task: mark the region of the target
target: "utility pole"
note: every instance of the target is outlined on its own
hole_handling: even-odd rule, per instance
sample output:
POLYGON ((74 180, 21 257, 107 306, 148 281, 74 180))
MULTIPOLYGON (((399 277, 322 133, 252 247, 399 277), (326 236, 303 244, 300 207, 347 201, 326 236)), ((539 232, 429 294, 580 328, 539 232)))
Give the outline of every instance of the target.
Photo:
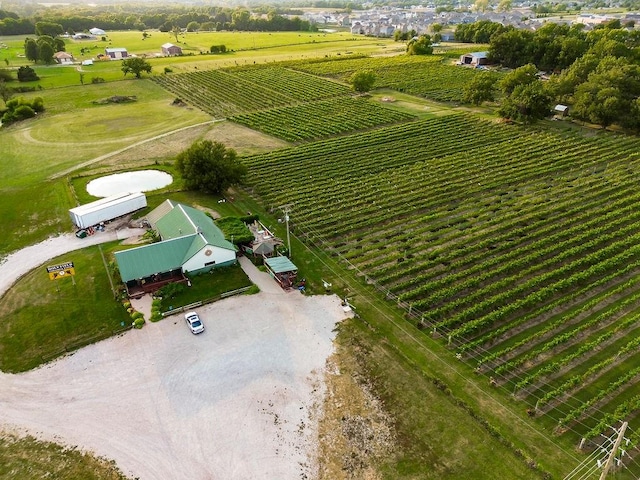
POLYGON ((629 423, 625 421, 622 425, 619 432, 618 431, 618 436, 613 447, 605 464, 601 475, 599 480, 605 480, 610 469, 612 465, 617 452, 624 437, 625 431, 629 423))
POLYGON ((101 255, 107 276, 108 277, 111 288, 114 298, 115 299, 117 299, 117 295, 112 278, 111 277, 105 256, 103 252, 100 244, 97 246, 99 247, 99 251, 101 255))
POLYGON ((285 214, 285 218, 287 237, 287 243, 289 258, 292 258, 291 246, 290 242, 289 219, 289 214, 293 205, 294 204, 286 204, 279 207, 283 212, 285 214))

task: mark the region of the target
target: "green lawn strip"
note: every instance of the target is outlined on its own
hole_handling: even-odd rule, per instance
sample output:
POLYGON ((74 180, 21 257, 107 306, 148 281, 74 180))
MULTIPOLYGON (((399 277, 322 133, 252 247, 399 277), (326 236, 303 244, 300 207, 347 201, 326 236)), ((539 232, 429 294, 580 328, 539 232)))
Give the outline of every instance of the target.
MULTIPOLYGON (((0 300, 0 316, 3 320, 0 324, 0 369, 7 372, 21 372, 35 367, 46 361, 85 345, 111 336, 130 324, 131 320, 120 302, 114 299, 98 246, 92 246, 52 259, 47 266, 65 262, 73 262, 75 266, 75 286, 69 277, 53 281, 49 278, 44 265, 33 270, 18 281, 0 300)), ((102 246, 106 257, 119 246, 115 242, 102 246)))
POLYGON ((368 54, 382 51, 395 45, 392 40, 351 35, 347 32, 326 33, 320 32, 199 32, 180 35, 177 44, 173 34, 149 30, 149 37, 143 41, 141 31, 115 31, 107 33, 107 41, 97 40, 80 40, 66 39, 66 51, 74 55, 76 62, 94 58, 94 65, 75 65, 67 66, 34 64, 23 57, 25 35, 0 37, 10 48, 2 52, 2 59, 8 59, 10 69, 29 64, 42 80, 35 82, 20 83, 16 82, 12 86, 33 86, 48 89, 69 85, 91 84, 94 79, 102 79, 108 82, 124 79, 121 61, 101 61, 96 59, 107 47, 125 47, 130 53, 147 56, 147 60, 152 66, 152 75, 163 75, 165 67, 177 71, 214 68, 295 59, 341 55, 350 51, 368 54), (182 47, 184 55, 176 57, 157 57, 163 43, 173 43, 182 47), (225 54, 208 54, 211 45, 225 45, 229 51, 225 54), (78 68, 84 73, 82 80, 78 68), (85 54, 80 53, 80 49, 85 49, 85 54))
POLYGON ((216 268, 207 273, 190 276, 191 286, 182 288, 173 297, 163 297, 161 303, 161 311, 168 311, 197 302, 218 299, 221 294, 246 287, 251 286, 251 282, 242 269, 239 264, 233 266, 216 268))
POLYGON ((448 106, 420 97, 398 92, 390 89, 378 89, 370 93, 372 98, 377 101, 382 102, 385 107, 416 115, 420 118, 455 114, 455 110, 448 106))
POLYGON ((391 345, 383 340, 359 319, 345 321, 339 328, 338 342, 352 352, 363 375, 378 395, 387 410, 393 413, 396 434, 395 443, 400 447, 379 466, 384 478, 456 479, 461 478, 485 479, 504 478, 541 478, 540 474, 527 467, 521 459, 506 450, 497 438, 492 437, 478 421, 469 421, 469 412, 458 403, 445 386, 422 374, 421 369, 408 363, 406 358, 391 345))
POLYGON ((114 462, 105 459, 80 450, 75 447, 66 446, 51 442, 38 440, 31 436, 22 436, 17 434, 0 431, 0 480, 47 478, 54 478, 68 480, 125 480, 129 478, 120 471, 114 462))
POLYGON ((3 220, 3 234, 0 238, 0 257, 22 247, 36 243, 43 240, 49 236, 71 231, 71 223, 69 219, 68 208, 74 206, 73 199, 68 188, 63 180, 60 180, 21 187, 0 187, 0 195, 3 200, 0 204, 0 215, 3 220))
POLYGON ((108 85, 87 85, 83 87, 68 87, 43 93, 46 112, 36 119, 24 121, 2 129, 0 137, 3 147, 4 168, 0 174, 0 185, 27 183, 34 183, 64 169, 146 139, 184 127, 206 121, 211 118, 199 111, 171 106, 174 97, 148 80, 116 82, 108 85), (114 95, 136 96, 139 100, 130 103, 95 105, 92 101, 110 97, 114 95))

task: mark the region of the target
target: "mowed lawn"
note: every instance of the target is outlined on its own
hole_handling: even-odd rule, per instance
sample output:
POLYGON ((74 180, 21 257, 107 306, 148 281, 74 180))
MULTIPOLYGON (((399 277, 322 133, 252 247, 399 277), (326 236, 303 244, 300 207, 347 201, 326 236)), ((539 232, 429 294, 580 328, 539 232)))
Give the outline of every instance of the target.
POLYGON ((166 32, 147 31, 148 37, 144 40, 140 31, 116 31, 107 33, 104 42, 101 36, 95 40, 81 40, 65 39, 65 51, 72 54, 77 62, 94 58, 94 64, 89 66, 72 65, 68 66, 32 64, 24 56, 24 41, 27 36, 0 37, 0 41, 9 47, 0 52, 0 61, 8 61, 9 68, 16 68, 22 65, 32 65, 40 77, 40 81, 25 84, 33 86, 39 85, 46 89, 69 85, 89 84, 96 79, 102 79, 108 82, 124 78, 121 61, 97 61, 97 55, 104 54, 105 48, 119 47, 126 48, 130 54, 145 57, 152 65, 152 75, 164 74, 165 67, 177 72, 217 68, 239 65, 318 57, 388 52, 404 48, 404 44, 392 40, 352 35, 348 32, 325 33, 321 32, 196 32, 179 34, 177 43, 174 35, 166 32), (183 56, 161 57, 161 45, 168 42, 179 45, 183 50, 183 56), (226 54, 208 54, 212 45, 226 45, 226 54))
MULTIPOLYGON (((36 93, 44 98, 45 112, 37 118, 0 129, 0 143, 2 147, 3 167, 0 171, 0 194, 3 198, 0 208, 5 233, 0 241, 0 255, 41 240, 50 235, 72 230, 66 210, 76 205, 67 186, 67 178, 49 179, 54 175, 87 161, 153 137, 184 127, 208 121, 210 117, 196 109, 177 107, 171 104, 175 97, 148 80, 129 80, 102 84, 46 89, 36 93), (137 101, 130 103, 99 105, 92 102, 114 95, 136 96, 137 101)), ((126 160, 120 167, 127 169, 126 160)), ((36 95, 30 93, 23 96, 28 97, 36 95)))

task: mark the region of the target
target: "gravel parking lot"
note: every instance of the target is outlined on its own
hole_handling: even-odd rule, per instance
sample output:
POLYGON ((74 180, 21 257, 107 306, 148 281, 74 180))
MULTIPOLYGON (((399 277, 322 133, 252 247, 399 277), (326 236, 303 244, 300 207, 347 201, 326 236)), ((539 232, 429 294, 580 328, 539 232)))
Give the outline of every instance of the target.
POLYGON ((296 291, 285 293, 276 288, 255 295, 234 297, 198 309, 207 331, 197 336, 191 334, 182 316, 175 316, 88 347, 37 370, 18 375, 0 374, 0 422, 7 428, 19 428, 37 436, 84 448, 116 461, 124 472, 141 479, 289 479, 314 478, 314 457, 316 451, 314 411, 324 392, 322 376, 326 360, 333 351, 334 327, 345 315, 336 296, 305 296, 296 291))

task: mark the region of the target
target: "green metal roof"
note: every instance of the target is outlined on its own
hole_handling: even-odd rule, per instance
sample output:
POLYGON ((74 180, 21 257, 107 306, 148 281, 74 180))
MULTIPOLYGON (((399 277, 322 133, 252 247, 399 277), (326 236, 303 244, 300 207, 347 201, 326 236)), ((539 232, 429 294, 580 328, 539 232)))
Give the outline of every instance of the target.
POLYGON ((160 242, 114 253, 124 282, 147 277, 156 273, 162 273, 181 268, 184 263, 206 245, 214 246, 235 251, 236 247, 224 238, 222 231, 216 226, 211 218, 203 212, 188 206, 167 200, 153 211, 154 215, 155 227, 162 238, 160 242))
POLYGON ((292 263, 289 258, 282 256, 275 257, 267 258, 266 257, 265 262, 270 269, 275 273, 280 273, 294 271, 298 270, 295 264, 292 263))
POLYGON ((142 246, 126 250, 115 252, 115 257, 119 267, 121 277, 124 282, 136 279, 144 278, 157 273, 163 273, 181 268, 185 258, 185 254, 190 248, 193 242, 193 237, 183 237, 142 246))
POLYGON ((173 209, 168 212, 161 218, 157 220, 156 227, 160 235, 163 240, 189 235, 194 235, 199 233, 203 235, 206 243, 228 249, 235 249, 234 245, 226 240, 221 230, 216 226, 211 218, 203 212, 194 208, 181 204, 175 204, 173 209))

